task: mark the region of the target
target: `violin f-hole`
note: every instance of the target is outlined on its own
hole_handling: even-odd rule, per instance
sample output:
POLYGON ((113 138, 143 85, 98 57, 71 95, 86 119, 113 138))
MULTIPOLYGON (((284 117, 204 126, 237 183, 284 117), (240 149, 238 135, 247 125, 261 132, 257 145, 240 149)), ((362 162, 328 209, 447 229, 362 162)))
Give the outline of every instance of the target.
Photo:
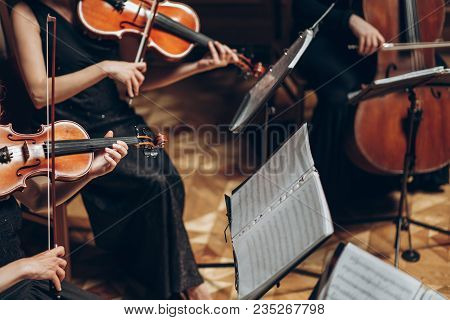
POLYGON ((25 170, 39 166, 40 166, 41 162, 39 159, 36 159, 34 164, 28 165, 29 166, 24 166, 20 168, 16 171, 16 176, 19 177, 23 176, 23 173, 21 173, 25 170))
POLYGON ((122 21, 121 23, 120 21, 120 27, 125 30, 127 25, 141 29, 142 29, 146 26, 143 25, 139 25, 133 22, 126 21, 122 21))
POLYGON ((36 144, 36 140, 32 138, 24 137, 17 137, 12 134, 8 134, 7 137, 10 141, 18 142, 20 141, 29 142, 33 144, 36 144))

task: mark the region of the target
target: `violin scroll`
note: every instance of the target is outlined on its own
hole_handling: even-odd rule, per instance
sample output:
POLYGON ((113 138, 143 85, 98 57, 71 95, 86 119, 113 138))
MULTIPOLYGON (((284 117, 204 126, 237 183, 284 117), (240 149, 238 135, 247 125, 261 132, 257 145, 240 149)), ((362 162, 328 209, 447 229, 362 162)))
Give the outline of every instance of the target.
POLYGON ((164 134, 160 133, 154 135, 152 131, 148 128, 144 127, 145 128, 136 128, 137 134, 138 143, 135 145, 139 148, 142 148, 146 157, 156 158, 159 154, 159 150, 164 148, 165 144, 168 140, 164 134))
POLYGON ((259 79, 266 71, 266 69, 261 62, 255 63, 249 58, 246 56, 242 54, 238 54, 239 61, 235 63, 241 70, 242 71, 245 78, 253 77, 257 79, 259 79))

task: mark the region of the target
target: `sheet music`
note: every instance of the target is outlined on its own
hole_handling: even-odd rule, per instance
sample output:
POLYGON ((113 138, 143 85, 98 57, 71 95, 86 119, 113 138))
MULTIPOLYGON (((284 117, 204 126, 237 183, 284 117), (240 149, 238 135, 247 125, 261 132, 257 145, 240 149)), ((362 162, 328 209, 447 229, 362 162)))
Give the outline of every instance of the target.
POLYGON ((239 274, 239 298, 244 297, 256 289, 265 285, 292 267, 300 257, 314 247, 327 236, 333 233, 333 228, 326 201, 320 185, 320 179, 317 172, 312 172, 302 184, 298 183, 292 187, 290 195, 283 200, 276 203, 263 213, 262 217, 253 224, 251 231, 238 234, 233 240, 239 274))
POLYGON ((345 248, 338 260, 326 287, 319 296, 320 299, 345 300, 392 300, 413 299, 419 296, 422 286, 421 282, 381 260, 367 252, 349 243, 345 248))
POLYGON ((237 192, 232 195, 232 212, 239 212, 239 214, 234 215, 231 224, 231 233, 233 238, 237 234, 260 214, 278 198, 297 180, 309 170, 312 170, 314 164, 310 149, 306 125, 304 125, 269 159, 267 163, 242 186, 237 192))
POLYGON ((445 297, 436 291, 430 288, 429 288, 422 284, 422 285, 419 291, 414 299, 417 300, 447 300, 446 297, 445 297))

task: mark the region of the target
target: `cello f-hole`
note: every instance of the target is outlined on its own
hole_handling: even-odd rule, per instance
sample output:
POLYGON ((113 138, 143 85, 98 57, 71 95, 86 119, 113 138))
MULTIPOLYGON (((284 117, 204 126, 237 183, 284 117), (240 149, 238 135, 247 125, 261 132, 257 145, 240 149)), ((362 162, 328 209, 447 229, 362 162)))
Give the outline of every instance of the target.
POLYGON ((437 90, 434 88, 430 88, 430 91, 433 97, 439 100, 440 98, 441 100, 442 93, 438 90, 437 90))
POLYGON ((392 70, 395 71, 397 70, 397 65, 393 63, 391 63, 387 66, 385 74, 385 78, 391 77, 390 76, 390 74, 392 70))

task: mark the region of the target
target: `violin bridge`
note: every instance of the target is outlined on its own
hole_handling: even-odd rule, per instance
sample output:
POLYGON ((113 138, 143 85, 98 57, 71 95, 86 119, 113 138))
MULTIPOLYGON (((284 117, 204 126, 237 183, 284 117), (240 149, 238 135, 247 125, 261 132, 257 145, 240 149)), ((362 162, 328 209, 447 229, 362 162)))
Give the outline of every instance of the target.
POLYGON ((25 141, 24 144, 23 143, 21 150, 22 148, 22 153, 24 161, 25 162, 27 162, 30 157, 30 153, 27 141, 25 141))

